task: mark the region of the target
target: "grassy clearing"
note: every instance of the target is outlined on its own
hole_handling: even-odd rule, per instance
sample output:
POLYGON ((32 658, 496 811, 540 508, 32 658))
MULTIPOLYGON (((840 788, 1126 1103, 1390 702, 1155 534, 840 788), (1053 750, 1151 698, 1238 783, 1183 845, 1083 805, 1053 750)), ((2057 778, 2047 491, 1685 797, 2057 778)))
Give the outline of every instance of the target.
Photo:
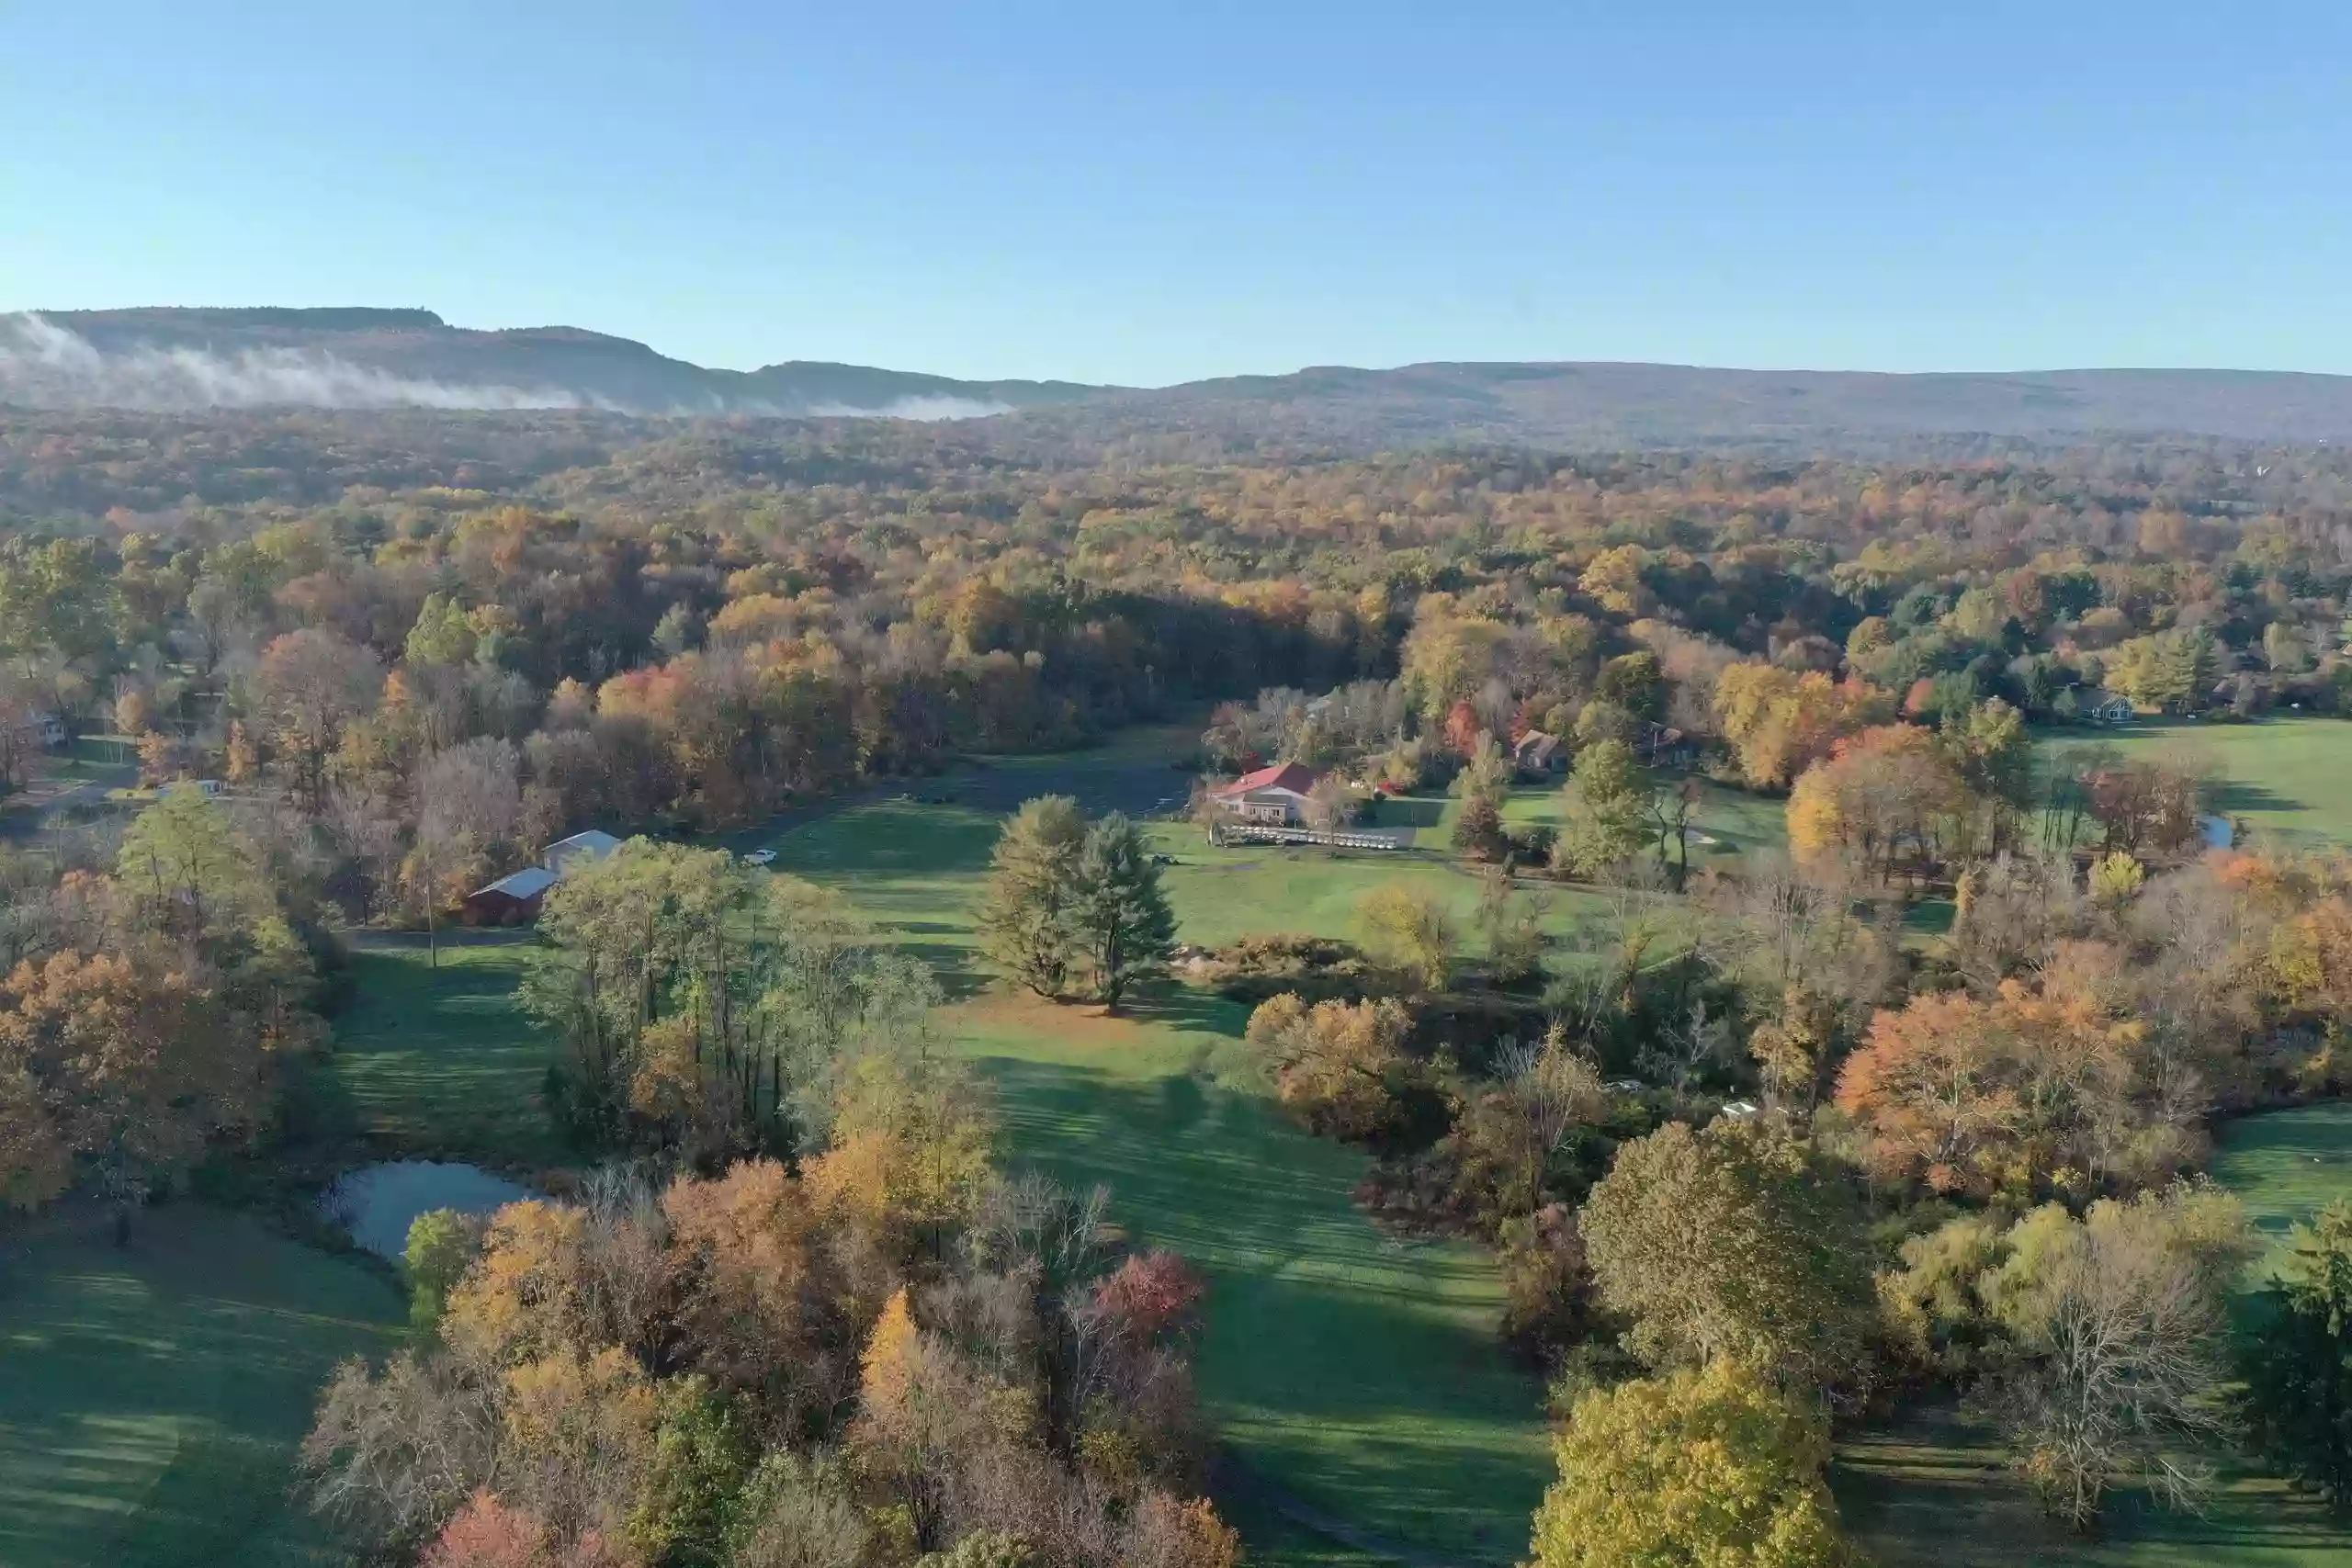
POLYGON ((288 1495, 288 1464, 329 1370, 346 1355, 384 1351, 403 1309, 395 1290, 363 1267, 272 1235, 252 1218, 192 1204, 152 1211, 123 1250, 92 1235, 57 1235, 33 1240, 0 1269, 0 1561, 15 1568, 290 1568, 341 1561, 288 1495))
MULTIPOLYGON (((2352 1104, 2337 1101, 2272 1111, 2227 1122, 2220 1131, 2211 1170, 2214 1177, 2242 1197, 2255 1228, 2272 1242, 2275 1259, 2293 1225, 2306 1222, 2329 1201, 2352 1196, 2352 1104)), ((2267 1260, 2255 1265, 2257 1277, 2269 1272, 2267 1260)))
POLYGON ((530 949, 527 943, 444 947, 436 972, 421 947, 355 953, 356 1002, 335 1023, 336 1053, 319 1080, 322 1121, 329 1130, 354 1135, 379 1155, 471 1160, 511 1166, 551 1163, 563 1157, 542 1100, 549 1047, 515 1010, 514 993, 530 949))
POLYGON ((1189 784, 1189 776, 1171 766, 1171 760, 1191 758, 1197 752, 1214 705, 1194 705, 1179 718, 1161 723, 1130 726, 1108 734, 1099 745, 1078 752, 998 754, 978 759, 993 767, 1049 774, 1140 763, 1167 771, 1181 784, 1189 784))
MULTIPOLYGON (((871 803, 797 829, 776 840, 777 868, 842 888, 868 916, 889 927, 940 970, 953 991, 978 985, 970 914, 1001 818, 995 813, 957 806, 929 806, 894 799, 871 803)), ((1479 900, 1482 882, 1475 870, 1437 855, 1415 852, 1340 852, 1272 845, 1216 850, 1189 825, 1157 822, 1147 829, 1152 846, 1178 863, 1162 873, 1184 942, 1217 945, 1251 933, 1289 932, 1358 937, 1355 908, 1365 894, 1390 882, 1402 883, 1440 901, 1467 928, 1479 900)), ((1551 891, 1550 929, 1564 937, 1597 915, 1601 906, 1593 896, 1564 888, 1551 891)))
POLYGON ((2041 742, 2045 756, 2102 745, 2110 746, 2126 757, 2180 754, 2207 762, 2222 781, 2215 805, 2223 815, 2243 818, 2254 831, 2301 844, 2325 840, 2352 844, 2352 793, 2345 784, 2352 775, 2352 722, 2331 718, 2290 716, 2246 724, 2215 724, 2188 720, 2139 723, 2111 731, 2052 737, 2041 742))
MULTIPOLYGON (((1198 1371, 1203 1395, 1237 1451, 1259 1474, 1319 1509, 1393 1540, 1467 1561, 1506 1562, 1519 1553, 1548 1467, 1534 1385, 1504 1361, 1492 1331, 1501 1291, 1490 1260, 1474 1247, 1397 1243, 1383 1236, 1352 1203, 1351 1190, 1367 1168, 1363 1155, 1300 1133, 1279 1115, 1238 1054, 1244 1010, 1210 995, 1181 990, 1121 1021, 984 990, 972 953, 971 908, 996 831, 992 815, 884 801, 804 827, 780 840, 778 867, 838 887, 938 967, 960 1000, 949 1018, 957 1038, 999 1083, 1013 1154, 1074 1182, 1109 1181, 1118 1219, 1146 1240, 1177 1247, 1208 1272, 1214 1292, 1198 1371)), ((1216 942, 1251 931, 1349 932, 1353 899, 1379 882, 1401 876, 1469 908, 1476 882, 1437 863, 1405 857, 1206 850, 1196 832, 1170 828, 1160 841, 1181 860, 1167 877, 1185 940, 1216 942)), ((1287 1563, 1338 1561, 1293 1528, 1252 1533, 1253 1547, 1287 1563)))
MULTIPOLYGON (((1467 931, 1481 896, 1478 870, 1433 854, 1416 852, 1344 851, 1261 845, 1216 850, 1191 827, 1167 826, 1153 829, 1154 847, 1177 858, 1162 875, 1186 942, 1219 946, 1245 934, 1275 932, 1360 937, 1355 909, 1367 892, 1391 883, 1402 884, 1444 906, 1467 931)), ((1552 891, 1550 928, 1564 936, 1600 907, 1592 897, 1560 888, 1552 891)))

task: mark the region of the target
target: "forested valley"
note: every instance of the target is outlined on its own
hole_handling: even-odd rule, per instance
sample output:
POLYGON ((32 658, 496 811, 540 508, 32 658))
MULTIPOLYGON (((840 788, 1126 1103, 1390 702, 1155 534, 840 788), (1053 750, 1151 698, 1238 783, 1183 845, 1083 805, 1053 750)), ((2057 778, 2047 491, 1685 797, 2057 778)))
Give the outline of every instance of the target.
POLYGON ((320 1379, 290 1460, 317 1558, 457 1568, 1229 1568, 1246 1553, 1614 1563, 1838 1564, 1888 1546, 1849 1526, 1839 1446, 1923 1412, 1961 1412, 2057 1542, 2281 1498, 2340 1533, 2352 1492, 2352 1189, 2299 1184, 2292 1214, 2219 1177, 2215 1147, 2266 1116, 2335 1115, 2352 1073, 2352 842, 2322 797, 2286 832, 2278 790, 2215 763, 2293 744, 2352 764, 2352 459, 2342 449, 2141 437, 2065 446, 1920 436, 1900 457, 1441 447, 1380 455, 1142 424, 639 420, 603 415, 8 411, 0 414, 0 1252, 82 1226, 130 1252, 192 1204, 243 1210, 309 1247, 347 1247, 318 1195, 363 1159, 447 1153, 347 1126, 349 1020, 396 971, 430 990, 450 962, 512 964, 493 1030, 537 1053, 515 1201, 424 1211, 376 1269, 405 1317, 320 1379), (1238 1394, 1216 1325, 1237 1270, 1182 1257, 1167 1198, 1042 1169, 1036 1086, 968 1049, 973 1018, 1068 1043, 1215 1036, 1182 1078, 1267 1108, 1283 1161, 1346 1147, 1348 1222, 1498 1280, 1487 1337, 1544 1427, 1548 1488, 1511 1540, 1341 1518, 1309 1466, 1283 1470, 1218 1430, 1238 1394), (875 889, 910 879, 940 907, 892 910, 875 889), (940 793, 988 777, 986 821, 940 793))

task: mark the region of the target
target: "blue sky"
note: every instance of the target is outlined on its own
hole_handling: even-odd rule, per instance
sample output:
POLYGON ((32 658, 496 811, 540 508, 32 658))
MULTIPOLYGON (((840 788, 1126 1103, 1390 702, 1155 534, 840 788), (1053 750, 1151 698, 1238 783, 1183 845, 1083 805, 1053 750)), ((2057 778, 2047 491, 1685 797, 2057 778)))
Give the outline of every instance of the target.
POLYGON ((821 357, 967 376, 1052 376, 1145 384, 1310 364, 1580 358, 1900 370, 2185 364, 2352 372, 2352 4, 1992 3, 1506 5, 1103 0, 1092 5, 471 4, 110 4, 104 0, 0 1, 0 310, 165 303, 423 304, 462 325, 582 324, 713 366, 821 357))

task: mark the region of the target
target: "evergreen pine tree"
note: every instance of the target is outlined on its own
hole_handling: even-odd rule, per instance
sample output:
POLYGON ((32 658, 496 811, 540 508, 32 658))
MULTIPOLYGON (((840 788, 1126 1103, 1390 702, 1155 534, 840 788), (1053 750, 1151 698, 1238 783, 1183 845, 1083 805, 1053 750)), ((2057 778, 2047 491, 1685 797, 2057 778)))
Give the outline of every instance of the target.
POLYGON ((2275 1280, 2264 1293, 2265 1327, 2245 1348, 2250 1423, 2256 1446, 2300 1481, 2319 1490, 2337 1517, 2352 1516, 2352 1201, 2339 1200, 2324 1209, 2309 1227, 2299 1227, 2298 1244, 2285 1278, 2275 1280))
POLYGON ((1095 823, 1086 833, 1069 903, 1070 920, 1080 951, 1091 964, 1096 991, 1111 1012, 1116 1012, 1126 991, 1136 980, 1162 969, 1174 946, 1175 921, 1139 828, 1123 815, 1114 812, 1095 823))

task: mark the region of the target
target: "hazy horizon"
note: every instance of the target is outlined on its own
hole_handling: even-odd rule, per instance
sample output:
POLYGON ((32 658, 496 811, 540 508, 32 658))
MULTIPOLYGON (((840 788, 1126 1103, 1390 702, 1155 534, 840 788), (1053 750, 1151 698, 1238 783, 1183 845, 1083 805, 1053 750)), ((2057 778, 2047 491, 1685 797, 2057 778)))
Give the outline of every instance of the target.
MULTIPOLYGON (((1426 367, 1527 365, 1629 367, 1773 376, 1878 376, 1909 378, 2046 377, 2124 373, 2352 378, 2352 371, 2299 370, 2259 366, 2209 364, 2075 364, 2018 365, 1973 368, 1927 367, 1898 371, 1812 364, 1745 364, 1635 358, 1482 359, 1452 357, 1384 363, 1338 361, 1237 369, 1180 381, 1110 381, 1080 383, 1109 389, 1148 391, 1208 381, 1280 378, 1322 371, 1390 372, 1426 367)), ((792 364, 830 365, 933 376, 945 375, 924 363, 892 364, 875 359, 816 359, 804 355, 745 366, 707 364, 653 343, 608 332, 589 322, 548 321, 492 324, 457 321, 427 305, 388 306, 345 300, 324 304, 287 306, 277 302, 115 305, 51 309, 0 304, 0 323, 97 312, 395 310, 426 310, 441 318, 442 325, 455 331, 487 333, 573 331, 633 343, 663 356, 703 368, 749 373, 792 364)), ((1075 375, 1013 376, 983 370, 960 379, 1080 382, 1075 375)))

